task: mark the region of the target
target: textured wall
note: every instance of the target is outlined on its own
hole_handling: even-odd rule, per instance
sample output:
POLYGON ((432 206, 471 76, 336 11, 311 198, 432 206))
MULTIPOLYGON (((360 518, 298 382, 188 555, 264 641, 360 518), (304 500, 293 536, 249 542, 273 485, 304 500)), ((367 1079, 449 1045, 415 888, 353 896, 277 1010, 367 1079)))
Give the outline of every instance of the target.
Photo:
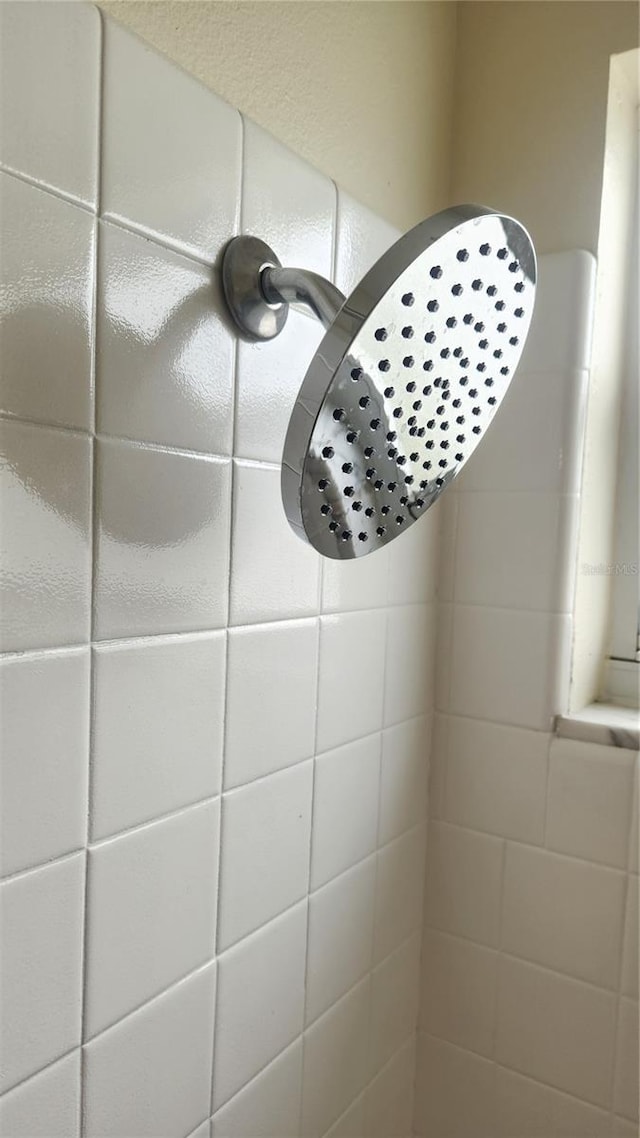
POLYGON ((512 213, 527 223, 540 253, 581 247, 596 252, 599 217, 610 54, 633 49, 638 43, 638 11, 636 3, 547 0, 523 3, 508 1, 491 3, 463 2, 459 4, 456 67, 452 193, 454 200, 479 200, 512 213))
POLYGON ((446 204, 449 178, 456 12, 455 3, 337 2, 127 2, 103 2, 104 8, 280 139, 380 215, 405 229, 446 204))

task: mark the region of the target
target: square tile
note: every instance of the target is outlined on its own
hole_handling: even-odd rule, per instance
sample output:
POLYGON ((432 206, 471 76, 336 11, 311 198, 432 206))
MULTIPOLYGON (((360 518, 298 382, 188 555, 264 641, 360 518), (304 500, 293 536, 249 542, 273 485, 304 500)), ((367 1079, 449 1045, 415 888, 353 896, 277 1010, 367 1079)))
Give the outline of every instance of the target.
POLYGON ((0 1132, 8 1138, 80 1138, 80 1048, 22 1083, 0 1099, 0 1132))
POLYGON ((311 843, 311 888, 316 889, 375 851, 379 795, 380 735, 373 735, 316 758, 311 843))
POLYGON ((336 190, 332 181, 311 166, 256 123, 244 116, 244 171, 242 195, 242 232, 258 235, 271 246, 283 265, 303 265, 306 269, 331 278, 336 201, 336 190))
POLYGON ((565 538, 574 532, 574 526, 567 524, 578 511, 578 499, 550 493, 493 492, 489 493, 463 493, 458 495, 458 521, 455 578, 455 598, 459 604, 484 605, 530 611, 571 611, 573 598, 568 575, 573 582, 575 556, 568 558, 565 538), (566 572, 567 561, 572 567, 571 575, 566 572))
MULTIPOLYGON (((262 343, 237 340, 235 433, 234 454, 244 459, 277 464, 281 462, 288 425, 299 390, 307 370, 324 334, 321 323, 291 308, 284 328, 275 339, 262 343)), ((304 263, 301 254, 295 256, 295 264, 304 263)), ((303 232, 297 231, 303 243, 303 232)))
POLYGON ((305 1035, 303 1082, 302 1121, 301 1131, 303 1138, 321 1138, 325 1131, 345 1110, 363 1087, 366 1079, 367 1035, 369 1019, 369 980, 365 979, 309 1028, 305 1035))
POLYGON ((475 943, 426 929, 423 946, 420 1026, 426 1032, 492 1059, 493 1047, 498 954, 475 943))
POLYGON ((619 1006, 614 1087, 614 1098, 613 1107, 616 1113, 633 1120, 637 1125, 638 1117, 639 1083, 639 1066, 638 1043, 639 1028, 638 1019, 638 1001, 622 998, 619 1006))
POLYGON ((371 1021, 369 1031, 369 1075, 377 1073, 411 1035, 415 1032, 419 1005, 421 938, 421 932, 417 932, 382 962, 374 971, 371 978, 371 1021))
POLYGON ((619 980, 625 889, 625 878, 622 873, 526 846, 507 843, 503 895, 501 947, 508 952, 602 987, 617 988, 619 980))
POLYGON ((451 822, 477 830, 534 844, 542 844, 544 837, 547 770, 549 737, 546 733, 461 717, 451 717, 448 721, 448 739, 446 763, 446 783, 443 796, 442 817, 451 822))
MULTIPOLYGON (((0 378, 0 408, 12 416, 90 430, 92 423, 92 364, 94 259, 95 255, 95 219, 86 211, 6 174, 0 174, 0 209, 3 225, 3 253, 0 277, 2 356, 2 374, 0 378)), ((0 10, 0 24, 6 19, 8 8, 19 8, 20 4, 4 4, 0 10)), ((32 19, 35 31, 38 20, 32 19)))
POLYGON ((85 1072, 84 1112, 87 1138, 120 1138, 125 1134, 143 1138, 156 1138, 160 1134, 189 1134, 210 1111, 212 1050, 214 1031, 215 965, 211 963, 99 1036, 84 1048, 85 1072))
POLYGON ((233 557, 230 624, 236 625, 315 615, 319 606, 320 559, 317 553, 294 533, 287 521, 281 498, 279 469, 237 462, 234 466, 233 557))
POLYGON ((493 947, 498 945, 503 854, 503 840, 434 821, 429 826, 426 869, 425 918, 427 926, 458 934, 493 947))
POLYGON ((322 609, 323 613, 346 612, 384 607, 387 603, 390 556, 390 547, 385 547, 367 556, 346 561, 325 559, 323 563, 322 586, 322 609))
POLYGON ((528 372, 546 372, 572 368, 589 368, 591 361, 591 338, 596 280, 596 260, 592 254, 584 250, 573 250, 540 256, 535 309, 528 340, 522 358, 522 368, 528 372))
POLYGON ((354 1102, 326 1132, 324 1138, 362 1138, 362 1135, 367 1133, 365 1126, 365 1100, 364 1095, 360 1095, 354 1102))
POLYGON ((219 957, 219 988, 216 1021, 217 1040, 215 1052, 213 1094, 214 1113, 242 1088, 301 1033, 303 1027, 307 917, 307 906, 304 901, 219 957))
POLYGON ((85 642, 89 639, 91 559, 91 444, 87 437, 4 421, 0 425, 0 513, 3 523, 3 565, 0 574, 0 651, 17 651, 85 642))
POLYGON ((564 739, 554 738, 551 743, 549 776, 546 845, 555 850, 622 868, 626 867, 631 805, 633 794, 634 762, 633 753, 622 749, 564 739))
POLYGON ((393 1057, 369 1085, 365 1093, 365 1106, 366 1128, 360 1131, 374 1138, 388 1138, 391 1134, 399 1138, 409 1138, 413 1133, 413 1107, 415 1078, 416 1044, 414 1035, 393 1057))
POLYGON ((401 235, 399 230, 338 187, 337 192, 337 217, 335 267, 336 271, 335 284, 347 295, 355 288, 362 278, 401 235))
POLYGON ((218 950, 223 950, 306 896, 308 888, 313 776, 313 762, 309 761, 227 793, 223 797, 218 950))
POLYGON ((98 442, 97 557, 95 596, 97 637, 103 639, 137 635, 192 631, 220 627, 226 623, 229 564, 229 529, 230 461, 194 457, 105 439, 98 442))
POLYGON ((26 8, 22 3, 2 4, 0 12, 0 37, 3 43, 3 101, 12 108, 12 114, 3 125, 0 162, 38 181, 50 185, 94 207, 97 199, 101 26, 99 10, 91 5, 38 3, 36 8, 26 8))
POLYGON ((94 653, 94 707, 91 828, 94 841, 220 793, 225 689, 225 634, 203 635, 99 646, 94 653))
POLYGON ((437 626, 437 607, 433 605, 407 606, 389 611, 387 636, 384 721, 386 726, 411 718, 422 715, 431 710, 434 700, 435 657, 437 626))
POLYGON ((438 538, 439 559, 437 581, 437 595, 439 603, 450 602, 454 599, 455 561, 457 545, 457 529, 459 506, 459 496, 455 493, 455 485, 449 488, 447 494, 439 498, 430 511, 438 515, 440 524, 438 538))
POLYGON ((105 22, 102 205, 104 215, 126 222, 204 260, 213 261, 237 229, 241 162, 241 123, 239 113, 167 59, 108 18, 105 22))
POLYGON ((378 852, 378 866, 376 888, 376 909, 374 933, 374 962, 380 962, 422 924, 425 868, 426 826, 422 825, 410 831, 378 852))
POLYGON ((555 715, 565 710, 563 694, 558 687, 559 678, 564 676, 563 646, 567 636, 566 618, 539 613, 456 605, 455 609, 452 648, 450 709, 457 714, 549 731, 555 715))
POLYGON ((246 1085, 224 1106, 216 1114, 212 1120, 212 1138, 245 1138, 250 1135, 254 1138, 298 1138, 302 1082, 302 1040, 298 1039, 246 1085))
POLYGON ((52 866, 34 870, 0 885, 0 925, 3 929, 0 987, 0 1005, 3 1041, 3 1059, 0 1090, 5 1091, 80 1044, 81 1026, 83 915, 84 901, 84 854, 77 854, 52 866))
POLYGON ((378 837, 378 845, 382 846, 422 821, 427 813, 427 789, 431 743, 430 719, 419 717, 385 730, 382 735, 382 748, 378 837))
POLYGON ((516 1134, 521 1138, 579 1138, 605 1138, 609 1133, 609 1118, 606 1113, 575 1098, 564 1094, 540 1083, 498 1066, 496 1070, 497 1118, 497 1134, 503 1138, 512 1138, 516 1134))
POLYGON ((364 977, 371 966, 373 947, 373 928, 375 904, 376 857, 370 857, 311 895, 309 902, 309 924, 307 958, 306 1023, 312 1022, 364 977))
POLYGON ((438 579, 440 515, 433 507, 419 522, 397 536, 389 547, 390 566, 388 584, 388 602, 390 606, 407 605, 421 605, 435 600, 438 579))
POLYGON ((235 340, 221 316, 225 308, 217 272, 116 226, 101 223, 98 271, 97 344, 97 423, 102 433, 221 455, 231 454, 233 426, 232 400, 235 340))
POLYGON ((86 836, 89 730, 89 657, 86 649, 71 652, 0 659, 0 752, 2 756, 2 795, 0 801, 0 868, 2 875, 14 873, 82 847, 86 836))
POLYGON ((217 802, 193 808, 175 817, 143 827, 129 834, 111 839, 89 850, 88 882, 89 912, 87 936, 87 986, 85 1004, 85 1038, 90 1038, 214 956, 219 828, 219 806, 217 802))
POLYGON ((617 1001, 613 994, 503 955, 500 962, 495 1058, 501 1063, 595 1105, 609 1109, 617 1001), (525 1022, 527 1026, 526 1033, 521 1028, 525 1022))
POLYGON ((416 1069, 416 1098, 414 1125, 418 1134, 436 1135, 440 1138, 467 1138, 471 1135, 484 1137, 496 1134, 495 1087, 495 1065, 479 1056, 427 1035, 419 1035, 416 1069))
POLYGON ((230 630, 228 641, 226 735, 224 780, 226 789, 240 785, 310 757, 314 750, 319 625, 315 619, 230 630))
POLYGON ((529 372, 520 367, 514 377, 489 434, 483 443, 474 453, 457 481, 458 491, 502 491, 506 485, 513 491, 548 492, 575 494, 580 493, 589 374, 588 370, 529 372))
POLYGON ((639 902, 638 878, 634 875, 629 875, 627 882, 627 892, 622 964, 621 992, 638 1000, 639 964, 638 946, 639 918, 638 912, 639 902))
POLYGON ((322 617, 320 636, 320 668, 318 702, 318 750, 324 751, 376 731, 382 726, 386 635, 386 614, 383 610, 322 617))

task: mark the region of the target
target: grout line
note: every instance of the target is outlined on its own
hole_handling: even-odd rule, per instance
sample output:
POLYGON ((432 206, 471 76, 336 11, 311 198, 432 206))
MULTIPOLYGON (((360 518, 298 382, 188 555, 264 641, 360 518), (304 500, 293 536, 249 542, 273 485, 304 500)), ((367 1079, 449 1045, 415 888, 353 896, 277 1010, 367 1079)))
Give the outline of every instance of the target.
MULTIPOLYGON (((61 423, 42 419, 29 419, 0 409, 0 422, 24 427, 37 428, 54 431, 77 438, 90 439, 94 436, 92 427, 69 426, 61 423)), ((92 348, 90 344, 90 353, 92 353, 92 348)))
POLYGON ((118 1027, 126 1021, 144 1010, 156 1001, 164 997, 177 988, 182 986, 207 969, 212 969, 215 964, 215 957, 211 957, 192 968, 186 973, 177 977, 157 992, 121 1015, 111 1023, 102 1028, 92 1036, 84 1040, 82 1044, 82 1050, 93 1044, 99 1039, 118 1027))
MULTIPOLYGON (((311 793, 309 845, 307 873, 306 908, 306 926, 303 1011, 300 1103, 298 1117, 298 1133, 302 1134, 304 1097, 304 1082, 308 1004, 309 952, 310 940, 310 918, 311 910, 310 899, 312 895, 311 883, 313 843, 316 803, 319 716, 322 630, 321 619, 318 615, 316 631, 316 664, 313 742, 313 764, 311 793)), ((319 574, 319 589, 320 591, 322 578, 319 574)))
MULTIPOLYGON (((228 737, 229 669, 229 630, 232 607, 234 513, 237 491, 237 471, 235 456, 237 444, 239 408, 238 384, 240 339, 236 334, 232 362, 232 400, 230 412, 230 438, 231 454, 229 488, 228 539, 228 575, 226 601, 223 716, 222 733, 222 751, 220 773, 220 797, 215 939, 213 950, 216 962, 219 958, 222 897, 222 884, 225 814, 223 809, 228 737)), ((213 1030, 209 1103, 210 1117, 214 1112, 214 1078, 216 1054, 218 1013, 220 1004, 220 987, 219 966, 216 964, 216 983, 213 1016, 213 1030)), ((237 231, 241 233, 243 222, 243 198, 246 143, 244 118, 239 114, 240 130, 240 156, 236 222, 237 231)))
MULTIPOLYGON (((203 266, 212 271, 219 273, 219 266, 217 259, 220 249, 216 250, 216 260, 210 259, 167 235, 163 235, 137 222, 108 211, 99 213, 99 219, 102 224, 111 225, 131 235, 145 240, 162 249, 186 259, 198 265, 203 266)), ((233 234, 229 234, 229 241, 233 234)), ((221 245, 225 243, 223 238, 221 245)))
POLYGON ((124 837, 128 837, 162 823, 176 819, 192 811, 209 806, 221 798, 220 794, 216 793, 178 807, 162 814, 132 825, 93 841, 88 844, 88 851, 92 852, 101 848, 124 837))
MULTIPOLYGON (((326 616, 339 617, 361 616, 368 614, 379 614, 385 610, 385 606, 381 605, 373 608, 341 611, 319 615, 314 611, 302 614, 292 615, 242 623, 151 633, 136 633, 120 636, 95 638, 87 641, 43 647, 13 650, 0 653, 0 661, 27 658, 37 658, 84 650, 91 647, 99 651, 103 649, 153 646, 155 644, 183 642, 195 638, 206 638, 224 634, 265 628, 322 619, 326 616)), ((337 746, 342 746, 361 737, 357 736, 337 746)), ((397 726, 407 720, 401 720, 387 727, 397 726)), ((512 726, 496 723, 497 726, 512 726)), ((411 719, 421 717, 413 715, 411 719)), ((446 714, 435 709, 440 714, 446 714)), ((479 722, 494 722, 483 720, 479 722)), ((522 730, 534 730, 528 728, 522 730)))
MULTIPOLYGON (((15 1091, 23 1087, 32 1080, 51 1069, 52 1067, 77 1053, 81 1060, 81 1044, 78 1044, 52 1059, 36 1070, 25 1076, 2 1092, 0 1097, 0 1101, 4 1100, 15 1091)), ((11 1138, 11 1136, 6 1137, 11 1138)))
POLYGON ((501 978, 500 959, 505 954, 502 948, 505 901, 506 858, 507 854, 507 841, 503 839, 502 844, 500 874, 498 923, 495 968, 496 972, 495 979, 495 987, 492 1014, 491 1041, 491 1060, 496 1062, 496 1050, 498 1027, 499 1005, 499 994, 501 978))
POLYGON ((554 736, 550 735, 546 752, 545 781, 544 806, 543 819, 543 829, 542 846, 545 850, 549 848, 547 844, 548 838, 549 795, 550 791, 551 761, 551 748, 554 736))
POLYGON ((14 168, 5 163, 0 161, 0 172, 5 174, 33 188, 39 189, 44 193, 79 209, 85 213, 97 218, 97 204, 94 206, 69 192, 53 186, 14 168))
POLYGON ((479 1059, 494 1066, 495 1070, 500 1069, 515 1074, 529 1082, 553 1091, 569 1099, 573 1102, 599 1110, 604 1114, 615 1114, 611 1109, 593 1101, 582 1098, 558 1085, 543 1080, 519 1068, 509 1066, 503 1062, 496 1062, 488 1058, 480 1052, 474 1051, 470 1048, 427 1031, 421 1031, 420 1034, 455 1050, 479 1059))
POLYGON ((451 938, 473 945, 483 951, 492 953, 506 960, 510 959, 558 978, 564 979, 588 988, 593 991, 615 997, 617 996, 617 988, 604 986, 562 970, 554 968, 518 954, 512 950, 506 951, 495 944, 491 944, 475 940, 471 937, 459 932, 453 932, 433 924, 427 919, 424 928, 443 936, 451 938))
MULTIPOLYGON (((98 270, 100 254, 100 238, 97 220, 94 229, 93 268, 91 320, 90 393, 91 432, 91 516, 90 641, 94 640, 97 620, 96 601, 98 538, 97 483, 97 447, 96 442, 98 330, 98 270)), ((89 653, 89 724, 87 756, 87 801, 85 839, 82 953, 82 981, 80 1014, 81 1044, 85 1041, 89 992, 89 973, 88 968, 90 913, 89 857, 88 851, 91 828, 91 806, 93 790, 93 760, 95 740, 96 674, 94 653, 89 653)), ((105 40, 103 18, 100 12, 99 19, 97 134, 96 147, 96 213, 99 214, 103 165, 104 67, 105 40)), ((86 1134, 86 1078, 84 1052, 81 1048, 80 1070, 79 1128, 81 1137, 86 1134)))
MULTIPOLYGON (((323 655, 322 644, 322 636, 325 594, 325 570, 324 559, 319 558, 317 602, 318 623, 317 628, 316 682, 315 701, 314 744, 313 772, 307 889, 307 931, 305 952, 304 1003, 302 1047, 302 1066, 300 1104, 298 1120, 298 1133, 303 1134, 304 1101, 304 1083, 306 1048, 306 1038, 308 1007, 308 991, 311 897, 311 884, 313 839, 315 820, 318 761, 320 693, 320 684, 323 655)), ((337 270, 338 233, 340 216, 338 189, 336 183, 332 181, 333 196, 334 202, 331 228, 330 279, 335 284, 337 270)))
MULTIPOLYGON (((0 880, 0 890, 3 885, 32 873, 43 871, 61 864, 79 854, 86 848, 90 851, 97 849, 122 837, 126 837, 155 825, 181 816, 200 807, 210 805, 229 794, 248 786, 252 786, 275 775, 282 774, 302 764, 314 761, 314 756, 308 756, 298 762, 227 790, 182 805, 172 810, 137 823, 89 843, 46 860, 5 875, 0 880)), ((308 889, 308 895, 312 895, 334 882, 344 874, 351 872, 370 858, 377 855, 374 849, 330 879, 312 890, 308 889)), ((393 838, 380 848, 380 853, 424 824, 424 819, 417 823, 393 838)), ((292 904, 300 904, 300 899, 292 904)))
POLYGON ((3 876, 0 880, 0 890, 4 886, 26 877, 37 872, 44 872, 51 868, 59 866, 84 853, 86 849, 86 845, 81 845, 71 850, 40 863, 17 870, 3 876))
POLYGON ((615 1079, 618 1060, 618 1045, 620 1014, 622 995, 622 971, 625 941, 626 918, 632 879, 627 871, 624 888, 624 903, 622 907, 622 921, 621 932, 618 950, 617 971, 617 988, 614 1024, 614 1030, 609 1091, 610 1108, 613 1118, 614 1108, 615 1079))
POLYGON ((433 818, 433 822, 499 841, 506 841, 512 844, 555 857, 585 864, 613 874, 624 875, 628 873, 625 866, 613 865, 578 855, 550 848, 508 835, 483 830, 444 818, 433 818))

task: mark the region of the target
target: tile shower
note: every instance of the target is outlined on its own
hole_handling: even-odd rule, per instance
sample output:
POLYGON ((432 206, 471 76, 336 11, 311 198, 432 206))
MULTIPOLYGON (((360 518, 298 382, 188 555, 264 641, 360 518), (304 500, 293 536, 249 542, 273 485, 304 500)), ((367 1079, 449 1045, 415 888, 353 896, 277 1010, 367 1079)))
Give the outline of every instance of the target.
POLYGON ((398 234, 256 126, 87 5, 7 5, 0 8, 7 58, 1 94, 19 112, 1 142, 2 302, 2 583, 0 693, 2 716, 2 1068, 0 1132, 8 1138, 187 1138, 406 1138, 575 1138, 637 1135, 637 830, 632 753, 557 740, 551 734, 553 715, 565 709, 593 264, 581 253, 542 258, 537 328, 502 416, 457 485, 417 528, 359 565, 322 561, 289 532, 280 504, 278 467, 289 411, 321 329, 295 314, 275 344, 238 343, 222 310, 217 269, 221 248, 235 232, 255 232, 273 245, 281 260, 322 272, 346 292, 398 234))

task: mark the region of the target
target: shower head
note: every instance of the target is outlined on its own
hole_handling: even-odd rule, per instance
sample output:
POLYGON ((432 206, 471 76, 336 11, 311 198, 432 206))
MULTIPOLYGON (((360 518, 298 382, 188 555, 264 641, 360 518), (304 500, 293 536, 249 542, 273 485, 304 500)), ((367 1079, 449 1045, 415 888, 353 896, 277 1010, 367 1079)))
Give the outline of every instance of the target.
POLYGON ((291 527, 320 553, 334 559, 354 559, 382 547, 418 520, 448 487, 481 441, 507 390, 522 353, 532 316, 536 285, 536 256, 529 234, 518 221, 482 207, 467 205, 446 210, 422 222, 385 252, 347 299, 327 281, 303 270, 283 268, 270 248, 254 237, 237 237, 226 248, 223 264, 223 285, 228 307, 244 337, 253 340, 270 339, 282 330, 291 305, 309 310, 322 321, 327 331, 306 373, 290 418, 282 462, 282 498, 291 527))

